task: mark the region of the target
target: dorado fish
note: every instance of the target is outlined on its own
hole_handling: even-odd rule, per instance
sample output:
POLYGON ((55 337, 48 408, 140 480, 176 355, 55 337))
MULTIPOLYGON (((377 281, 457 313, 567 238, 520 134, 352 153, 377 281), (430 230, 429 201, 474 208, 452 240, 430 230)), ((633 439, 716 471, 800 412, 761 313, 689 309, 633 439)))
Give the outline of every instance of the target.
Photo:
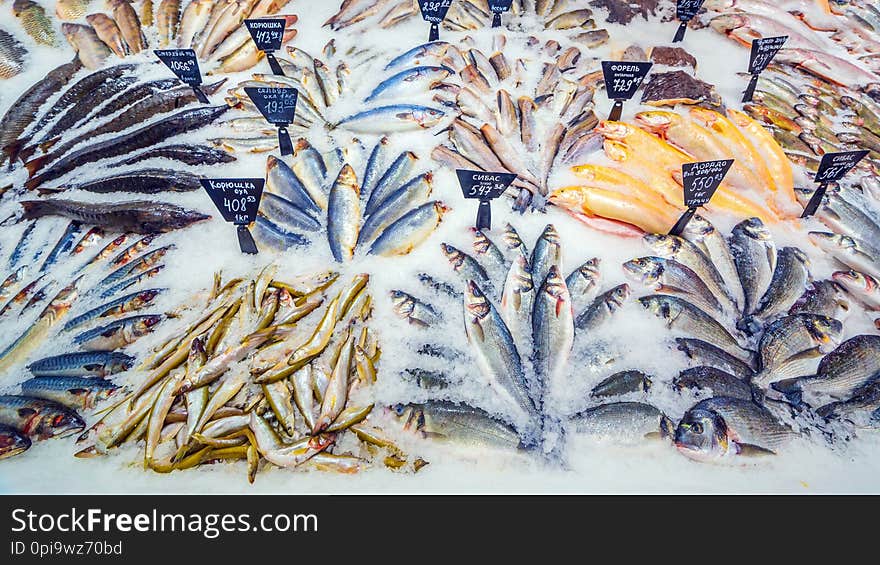
POLYGON ((733 229, 730 241, 731 250, 745 296, 745 301, 742 311, 745 316, 751 313, 758 307, 761 298, 769 285, 776 267, 776 253, 774 244, 770 233, 759 219, 751 218, 736 225, 733 229))
POLYGON ((594 398, 604 398, 617 396, 634 393, 647 393, 653 385, 653 379, 641 371, 633 370, 628 370, 616 373, 600 381, 591 391, 590 396, 594 398))
POLYGON ((754 397, 751 388, 747 382, 722 370, 708 366, 699 366, 683 371, 674 378, 672 384, 677 390, 688 389, 702 391, 708 391, 713 396, 721 396, 737 398, 750 401, 754 397))
POLYGON ((630 444, 636 443, 649 439, 663 439, 671 437, 674 431, 674 423, 656 407, 638 402, 616 402, 596 406, 574 415, 569 420, 577 434, 583 434, 615 443, 630 444))
POLYGON ((430 438, 452 443, 483 448, 520 449, 524 448, 519 435, 513 427, 493 417, 483 410, 464 404, 460 404, 447 401, 433 400, 422 404, 396 405, 391 408, 391 414, 403 423, 403 429, 424 438, 430 438))

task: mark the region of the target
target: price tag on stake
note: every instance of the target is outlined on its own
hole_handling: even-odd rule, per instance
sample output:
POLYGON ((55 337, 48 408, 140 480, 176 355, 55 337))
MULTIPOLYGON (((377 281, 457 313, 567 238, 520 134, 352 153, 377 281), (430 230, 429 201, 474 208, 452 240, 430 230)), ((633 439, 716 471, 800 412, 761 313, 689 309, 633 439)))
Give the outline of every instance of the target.
POLYGON ((801 217, 806 218, 815 214, 826 192, 829 183, 839 181, 870 152, 866 150, 858 150, 854 151, 830 153, 824 154, 814 179, 819 185, 805 208, 801 217))
POLYGON ((680 236, 698 209, 708 203, 734 163, 734 159, 726 159, 682 164, 682 180, 684 195, 684 203, 688 208, 668 234, 680 236))
POLYGON ((240 249, 243 253, 252 254, 259 253, 255 242, 247 226, 255 221, 259 207, 265 182, 263 178, 219 178, 217 179, 201 179, 201 183, 215 205, 220 212, 224 220, 237 226, 237 230, 240 249))
POLYGON ((518 176, 513 173, 495 173, 491 172, 457 169, 456 173, 465 199, 476 199, 480 200, 475 226, 478 230, 491 230, 491 207, 490 202, 503 194, 511 185, 518 176))
POLYGON ((244 23, 254 42, 258 50, 264 52, 273 74, 285 75, 273 53, 281 49, 286 25, 286 20, 283 18, 260 18, 258 19, 246 19, 244 23))
POLYGON ((509 11, 512 6, 512 0, 489 0, 488 4, 493 16, 492 28, 500 28, 502 23, 501 15, 509 11))
POLYGON ((635 62, 601 61, 607 95, 609 99, 614 100, 614 104, 608 118, 612 122, 620 119, 623 107, 623 101, 631 99, 654 64, 650 62, 635 62))
POLYGON ((751 102, 757 83, 759 74, 767 67, 773 58, 782 47, 787 40, 789 36, 777 36, 779 37, 762 38, 753 40, 750 54, 749 71, 751 78, 748 86, 744 93, 742 103, 751 102))
POLYGON ((423 19, 431 24, 429 35, 429 41, 439 41, 439 25, 445 19, 453 0, 419 0, 419 6, 423 19))
POLYGON ((677 0, 676 9, 676 17, 681 23, 672 42, 679 42, 683 40, 687 27, 688 22, 698 13, 705 0, 677 0))
POLYGON ((293 155, 293 146, 287 128, 294 121, 299 92, 293 88, 265 87, 245 87, 245 91, 268 122, 278 127, 280 155, 293 155))
POLYGON ((192 87, 199 101, 205 104, 209 103, 207 96, 199 87, 202 83, 202 79, 195 51, 191 49, 168 49, 160 50, 158 49, 153 52, 182 82, 192 87))

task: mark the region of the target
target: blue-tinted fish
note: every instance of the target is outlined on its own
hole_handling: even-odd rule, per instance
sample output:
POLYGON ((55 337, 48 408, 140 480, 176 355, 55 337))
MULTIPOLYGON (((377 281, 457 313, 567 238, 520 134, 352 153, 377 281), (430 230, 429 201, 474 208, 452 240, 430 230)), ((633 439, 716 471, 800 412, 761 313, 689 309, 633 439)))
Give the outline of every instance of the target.
POLYGON ((119 352, 103 351, 94 351, 92 352, 83 352, 67 353, 38 360, 28 365, 29 372, 38 377, 105 377, 126 371, 134 365, 135 357, 119 352))
POLYGON ((371 191, 365 209, 365 214, 372 214, 383 201, 392 193, 402 186, 410 174, 414 165, 418 158, 413 152, 405 152, 399 155, 378 181, 376 185, 371 191))
POLYGON ((131 344, 141 337, 153 331, 162 319, 161 315, 141 315, 114 321, 106 325, 89 330, 77 335, 73 341, 85 350, 93 351, 100 350, 110 350, 119 349, 131 344))
POLYGON ((72 221, 68 225, 64 233, 55 246, 48 255, 40 268, 40 272, 44 272, 56 263, 60 255, 71 250, 82 227, 80 223, 76 221, 72 221))
POLYGON ((336 124, 336 127, 359 133, 382 133, 408 131, 431 128, 437 125, 446 115, 444 111, 434 108, 418 105, 402 104, 379 107, 354 114, 345 118, 336 124))
POLYGON ((70 330, 94 320, 98 318, 129 312, 134 312, 150 304, 165 289, 149 289, 130 294, 119 298, 90 310, 68 321, 63 328, 64 332, 70 330))
POLYGON ((415 87, 423 87, 428 90, 454 73, 452 69, 442 66, 421 66, 405 69, 384 80, 365 98, 365 102, 371 102, 380 98, 404 94, 415 87))
POLYGON ((287 199, 272 193, 268 192, 263 194, 260 205, 260 211, 266 216, 271 218, 277 223, 283 227, 293 230, 317 231, 321 228, 321 224, 319 220, 287 199))
POLYGON ((270 155, 267 159, 266 191, 276 194, 286 199, 302 210, 309 212, 320 213, 320 208, 302 182, 290 166, 281 159, 270 155))
POLYGON ((68 377, 36 377, 21 383, 21 391, 24 395, 58 402, 66 406, 83 409, 92 409, 99 402, 112 396, 120 387, 108 380, 102 378, 68 377))
POLYGON ((368 218, 361 229, 358 241, 359 243, 369 243, 384 229, 407 212, 414 206, 422 203, 430 196, 432 189, 432 175, 428 173, 413 179, 388 196, 368 218))

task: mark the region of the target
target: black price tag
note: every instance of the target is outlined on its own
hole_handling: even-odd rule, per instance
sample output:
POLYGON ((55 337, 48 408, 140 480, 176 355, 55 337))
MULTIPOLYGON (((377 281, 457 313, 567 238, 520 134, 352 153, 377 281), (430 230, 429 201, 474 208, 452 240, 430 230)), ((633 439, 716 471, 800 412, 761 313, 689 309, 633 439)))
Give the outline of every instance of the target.
POLYGON ((202 103, 209 103, 207 96, 199 87, 202 83, 202 79, 197 57, 193 49, 158 49, 153 52, 182 82, 192 87, 198 99, 202 103))
POLYGON ((827 153, 823 156, 813 182, 820 183, 804 210, 802 218, 812 216, 817 210, 827 190, 828 183, 839 181, 868 154, 868 150, 859 150, 855 151, 827 153))
POLYGON ((670 235, 680 236, 698 208, 708 203, 734 163, 733 159, 689 163, 682 164, 682 179, 684 194, 684 202, 688 209, 669 232, 670 235))
POLYGON ((273 53, 281 48, 285 31, 286 21, 284 18, 260 18, 258 19, 246 19, 244 23, 252 38, 257 48, 265 53, 271 69, 274 74, 281 75, 285 75, 273 53))
POLYGON ((468 199, 476 199, 480 200, 475 227, 481 230, 491 230, 491 209, 490 202, 503 194, 511 185, 518 176, 513 173, 494 173, 490 172, 458 169, 456 172, 464 197, 468 199))
POLYGON ((419 0, 419 6, 423 19, 431 24, 429 36, 429 41, 435 41, 439 40, 439 25, 445 19, 453 0, 419 0))
POLYGON ((268 122, 278 127, 279 137, 279 144, 281 155, 293 155, 293 146, 287 128, 294 120, 299 91, 293 88, 265 87, 246 87, 245 91, 268 122))
POLYGON ((258 250, 247 226, 255 221, 259 207, 264 186, 265 180, 261 178, 220 178, 218 179, 201 179, 201 183, 220 212, 224 220, 237 226, 238 237, 240 248, 243 253, 256 254, 258 250))
POLYGON ((623 101, 632 98, 653 65, 651 62, 635 62, 601 61, 606 91, 608 98, 615 101, 608 119, 615 122, 620 119, 623 107, 623 101))
POLYGON ((788 38, 788 36, 777 36, 779 37, 762 38, 753 40, 750 54, 749 71, 751 78, 742 98, 742 103, 751 102, 758 82, 758 76, 769 64, 778 51, 780 50, 788 38))
POLYGON ((687 23, 698 13, 705 0, 677 0, 676 9, 676 17, 681 23, 672 42, 679 42, 683 40, 687 27, 687 23))
POLYGON ((493 14, 493 20, 492 27, 495 28, 501 27, 501 14, 508 12, 512 6, 512 0, 490 0, 488 2, 490 10, 493 14))

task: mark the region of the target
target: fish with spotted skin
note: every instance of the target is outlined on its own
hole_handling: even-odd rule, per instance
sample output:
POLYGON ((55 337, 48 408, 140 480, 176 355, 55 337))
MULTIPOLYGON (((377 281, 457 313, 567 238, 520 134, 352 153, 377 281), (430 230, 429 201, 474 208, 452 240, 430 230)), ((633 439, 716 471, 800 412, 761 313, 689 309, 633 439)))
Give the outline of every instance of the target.
POLYGON ((23 395, 54 401, 69 407, 84 409, 93 409, 96 404, 113 396, 121 388, 107 379, 99 378, 71 377, 36 377, 21 383, 21 391, 23 395))
POLYGON ((79 432, 85 428, 85 424, 81 417, 71 409, 54 401, 18 395, 1 395, 0 400, 0 425, 13 427, 30 438, 45 439, 56 437, 66 437, 79 432))

